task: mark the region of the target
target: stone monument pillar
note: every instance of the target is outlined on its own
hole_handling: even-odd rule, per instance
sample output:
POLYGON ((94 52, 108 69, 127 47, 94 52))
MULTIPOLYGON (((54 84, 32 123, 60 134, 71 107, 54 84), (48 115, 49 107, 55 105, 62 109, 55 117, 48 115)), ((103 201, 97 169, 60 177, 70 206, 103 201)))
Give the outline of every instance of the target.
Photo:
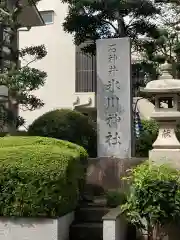
POLYGON ((97 113, 98 157, 106 157, 104 158, 113 157, 123 159, 128 159, 132 157, 133 140, 132 121, 132 100, 131 63, 131 46, 129 38, 117 38, 115 39, 101 39, 97 41, 97 113))
POLYGON ((142 91, 146 93, 147 95, 155 97, 155 107, 154 111, 151 116, 151 118, 157 121, 159 125, 159 133, 157 138, 153 145, 153 149, 149 153, 149 160, 159 164, 163 164, 167 163, 176 168, 180 168, 180 144, 176 136, 175 130, 176 130, 177 123, 180 119, 180 114, 178 106, 178 103, 180 91, 180 80, 176 79, 173 79, 169 72, 171 71, 171 64, 166 63, 161 66, 161 70, 162 74, 158 80, 150 81, 142 91), (166 108, 162 106, 162 102, 166 102, 171 103, 166 108))

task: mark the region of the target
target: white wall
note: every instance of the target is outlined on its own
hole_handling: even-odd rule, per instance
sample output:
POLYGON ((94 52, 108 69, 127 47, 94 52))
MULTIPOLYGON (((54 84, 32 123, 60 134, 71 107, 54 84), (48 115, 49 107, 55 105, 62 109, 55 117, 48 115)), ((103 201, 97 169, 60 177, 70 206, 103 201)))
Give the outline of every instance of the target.
POLYGON ((0 218, 0 240, 68 240, 69 236, 69 228, 71 224, 74 219, 74 213, 70 213, 58 219, 39 219, 23 218, 19 218, 11 220, 9 219, 11 218, 0 218))
POLYGON ((19 32, 19 47, 21 48, 27 46, 45 44, 48 52, 47 56, 44 59, 30 65, 31 66, 47 72, 48 76, 45 86, 36 92, 37 96, 45 102, 45 106, 39 110, 36 110, 32 112, 26 111, 20 111, 20 115, 24 117, 27 121, 27 125, 31 124, 34 119, 46 112, 53 109, 65 107, 66 108, 73 108, 73 97, 75 86, 75 45, 74 47, 72 36, 68 34, 63 31, 62 24, 66 15, 67 11, 67 5, 62 4, 60 0, 43 0, 39 3, 38 8, 40 11, 49 10, 53 10, 55 13, 54 20, 54 24, 47 25, 42 27, 36 27, 32 28, 29 32, 19 32))

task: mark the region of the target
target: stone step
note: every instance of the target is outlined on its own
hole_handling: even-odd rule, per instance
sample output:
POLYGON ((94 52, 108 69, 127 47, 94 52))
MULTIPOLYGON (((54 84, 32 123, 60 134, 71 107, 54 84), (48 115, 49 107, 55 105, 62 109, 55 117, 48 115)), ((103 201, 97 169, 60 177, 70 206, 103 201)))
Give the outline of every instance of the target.
POLYGON ((137 236, 136 231, 136 227, 130 224, 128 224, 127 229, 126 240, 137 240, 138 239, 137 236))
POLYGON ((102 217, 108 213, 109 211, 109 209, 105 207, 99 207, 96 206, 92 207, 81 207, 79 210, 78 208, 75 214, 75 218, 76 222, 102 222, 102 217))
POLYGON ((75 223, 71 225, 70 229, 69 240, 93 240, 103 240, 103 224, 101 223, 83 223, 75 224, 75 223))
POLYGON ((106 199, 105 199, 101 197, 102 198, 97 198, 93 199, 93 201, 86 202, 82 202, 81 205, 83 207, 104 207, 102 208, 106 207, 107 203, 106 199))

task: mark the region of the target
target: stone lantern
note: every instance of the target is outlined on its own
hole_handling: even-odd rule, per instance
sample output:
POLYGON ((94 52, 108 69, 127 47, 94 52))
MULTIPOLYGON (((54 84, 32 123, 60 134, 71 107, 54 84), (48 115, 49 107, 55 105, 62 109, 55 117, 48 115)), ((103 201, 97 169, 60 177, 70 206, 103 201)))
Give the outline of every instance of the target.
POLYGON ((155 106, 154 111, 151 116, 151 118, 157 121, 159 125, 159 133, 157 138, 153 145, 153 149, 149 153, 149 160, 159 164, 170 163, 173 167, 180 168, 180 144, 177 138, 175 133, 177 122, 180 122, 180 114, 178 105, 180 92, 180 80, 173 79, 169 72, 171 71, 171 64, 166 63, 161 66, 161 70, 162 74, 158 80, 150 81, 142 91, 146 93, 149 96, 155 98, 155 106), (168 105, 164 104, 168 102, 168 105), (167 105, 163 107, 162 105, 167 105))

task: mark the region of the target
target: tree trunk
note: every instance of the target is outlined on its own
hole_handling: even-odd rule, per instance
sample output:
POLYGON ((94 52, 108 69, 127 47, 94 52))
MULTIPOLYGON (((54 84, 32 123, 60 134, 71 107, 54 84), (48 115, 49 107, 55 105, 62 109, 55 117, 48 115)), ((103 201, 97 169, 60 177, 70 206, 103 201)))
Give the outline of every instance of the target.
POLYGON ((148 231, 148 235, 147 240, 153 240, 153 230, 149 223, 148 222, 148 227, 147 225, 148 231))
POLYGON ((162 235, 163 236, 161 232, 161 226, 158 224, 153 227, 149 226, 148 229, 148 240, 162 240, 163 239, 162 235))
POLYGON ((118 25, 118 37, 125 37, 126 35, 126 29, 124 20, 122 15, 117 11, 116 13, 116 17, 118 25))

